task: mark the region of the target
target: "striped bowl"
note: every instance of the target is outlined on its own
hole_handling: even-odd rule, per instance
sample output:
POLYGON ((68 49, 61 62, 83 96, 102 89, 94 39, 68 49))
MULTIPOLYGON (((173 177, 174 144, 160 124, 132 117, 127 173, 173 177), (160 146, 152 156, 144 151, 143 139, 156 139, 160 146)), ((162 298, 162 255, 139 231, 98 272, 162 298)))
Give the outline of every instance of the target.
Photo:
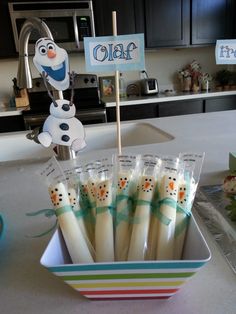
POLYGON ((49 243, 41 259, 41 264, 54 274, 59 277, 70 286, 78 291, 85 297, 93 300, 118 299, 148 299, 159 298, 164 299, 173 296, 187 280, 197 272, 211 257, 210 251, 199 229, 193 216, 191 216, 182 260, 164 261, 126 262, 101 263, 87 264, 71 264, 71 262, 61 233, 57 230, 49 243))

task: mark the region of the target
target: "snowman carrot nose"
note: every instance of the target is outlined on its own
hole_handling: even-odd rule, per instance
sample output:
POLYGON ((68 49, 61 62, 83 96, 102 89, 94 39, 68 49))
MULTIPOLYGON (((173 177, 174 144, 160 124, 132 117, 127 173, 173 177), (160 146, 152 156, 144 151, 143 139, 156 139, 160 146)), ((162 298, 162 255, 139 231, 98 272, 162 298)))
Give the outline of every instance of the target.
POLYGON ((174 188, 174 182, 173 181, 169 183, 169 187, 172 191, 174 188))
POLYGON ((183 198, 185 193, 183 192, 185 191, 181 191, 180 193, 179 191, 179 198, 182 199, 183 198))
POLYGON ((122 189, 126 184, 126 181, 124 180, 121 181, 121 185, 122 189))
POLYGON ((49 58, 53 58, 56 57, 56 53, 53 49, 49 49, 47 53, 47 55, 49 58))
POLYGON ((149 188, 150 186, 150 182, 145 182, 145 189, 149 188))

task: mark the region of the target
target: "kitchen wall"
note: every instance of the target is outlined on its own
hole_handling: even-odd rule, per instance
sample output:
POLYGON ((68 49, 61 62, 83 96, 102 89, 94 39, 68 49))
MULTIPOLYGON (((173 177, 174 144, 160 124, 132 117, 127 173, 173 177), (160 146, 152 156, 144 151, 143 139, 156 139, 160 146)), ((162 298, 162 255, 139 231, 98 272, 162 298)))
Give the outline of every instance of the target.
MULTIPOLYGON (((213 75, 218 70, 222 68, 223 66, 215 64, 214 47, 203 47, 201 48, 164 49, 161 49, 153 51, 146 51, 146 70, 149 76, 150 77, 154 77, 158 79, 160 90, 171 89, 179 89, 179 84, 176 72, 184 67, 193 60, 196 59, 201 64, 203 72, 208 72, 213 75)), ((8 59, 4 60, 0 60, 0 103, 7 103, 12 93, 12 78, 16 77, 18 61, 17 60, 8 59)), ((85 68, 84 55, 80 53, 70 55, 70 68, 78 73, 85 73, 85 68)), ((134 72, 125 72, 123 75, 127 83, 139 79, 139 75, 138 70, 134 72)), ((32 65, 31 66, 33 77, 37 77, 38 73, 32 65)), ((109 75, 113 75, 113 73, 98 73, 99 76, 109 75)))

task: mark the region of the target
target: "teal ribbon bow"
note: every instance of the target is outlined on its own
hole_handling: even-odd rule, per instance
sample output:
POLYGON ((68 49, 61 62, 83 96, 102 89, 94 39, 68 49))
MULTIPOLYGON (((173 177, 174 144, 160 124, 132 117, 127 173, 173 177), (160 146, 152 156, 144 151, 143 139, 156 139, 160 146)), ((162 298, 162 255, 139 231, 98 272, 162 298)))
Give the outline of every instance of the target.
MULTIPOLYGON (((70 205, 66 205, 68 206, 64 206, 55 210, 53 209, 42 209, 34 212, 28 213, 26 213, 26 216, 28 216, 32 217, 37 216, 43 214, 45 217, 50 218, 54 216, 58 217, 64 213, 72 211, 72 209, 70 205)), ((39 234, 33 235, 28 237, 35 238, 36 238, 44 236, 50 233, 56 229, 58 223, 56 219, 56 222, 47 230, 39 234)))

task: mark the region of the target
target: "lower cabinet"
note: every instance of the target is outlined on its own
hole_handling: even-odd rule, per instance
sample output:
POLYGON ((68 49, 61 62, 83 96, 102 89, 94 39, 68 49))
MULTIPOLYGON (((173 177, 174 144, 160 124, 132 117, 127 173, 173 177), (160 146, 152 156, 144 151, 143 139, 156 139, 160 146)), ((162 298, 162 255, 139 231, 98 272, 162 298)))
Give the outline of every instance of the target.
POLYGON ((203 100, 201 99, 199 100, 186 100, 167 102, 159 103, 159 117, 173 116, 178 115, 182 115, 198 113, 202 113, 203 111, 203 100))
MULTIPOLYGON (((181 100, 164 102, 152 103, 136 105, 128 105, 120 107, 120 115, 121 121, 129 120, 142 119, 182 115, 210 112, 218 111, 231 110, 236 109, 236 94, 231 96, 226 96, 188 100, 181 100)), ((116 111, 115 107, 107 107, 107 118, 108 122, 112 122, 116 121, 116 111)))
POLYGON ((0 131, 1 133, 6 132, 22 131, 25 130, 24 122, 23 117, 22 115, 17 115, 15 116, 8 116, 0 117, 0 131))
MULTIPOLYGON (((123 121, 140 119, 144 119, 158 117, 158 104, 153 103, 155 104, 147 104, 135 105, 121 106, 120 109, 120 120, 123 121)), ((116 108, 114 107, 109 107, 106 109, 107 113, 107 120, 108 122, 112 122, 116 121, 116 108)))
POLYGON ((235 96, 233 95, 234 96, 221 97, 217 98, 213 98, 205 99, 205 112, 210 112, 228 110, 232 110, 236 109, 236 94, 235 96))

